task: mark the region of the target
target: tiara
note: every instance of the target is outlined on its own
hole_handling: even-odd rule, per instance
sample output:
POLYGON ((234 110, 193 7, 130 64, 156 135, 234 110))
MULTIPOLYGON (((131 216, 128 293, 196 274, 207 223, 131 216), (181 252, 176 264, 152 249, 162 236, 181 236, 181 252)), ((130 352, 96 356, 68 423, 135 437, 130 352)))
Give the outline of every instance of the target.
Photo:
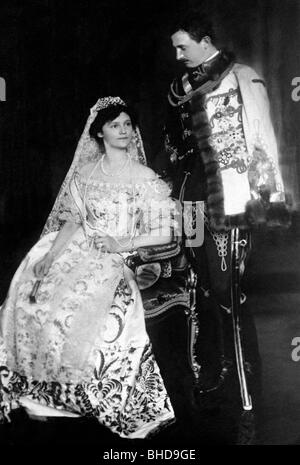
POLYGON ((121 105, 126 106, 125 102, 119 97, 113 97, 111 96, 107 97, 99 98, 95 106, 95 110, 98 111, 102 110, 112 105, 121 105))

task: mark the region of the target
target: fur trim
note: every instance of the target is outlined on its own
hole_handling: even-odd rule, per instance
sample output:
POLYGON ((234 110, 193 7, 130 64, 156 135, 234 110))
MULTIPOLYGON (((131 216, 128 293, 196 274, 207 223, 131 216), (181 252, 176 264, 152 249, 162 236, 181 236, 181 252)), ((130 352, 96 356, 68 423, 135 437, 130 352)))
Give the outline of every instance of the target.
MULTIPOLYGON (((211 146, 209 142, 209 138, 211 134, 211 129, 205 108, 205 93, 203 96, 200 92, 196 92, 191 99, 191 114, 193 127, 193 131, 197 144, 197 152, 195 156, 201 157, 204 167, 206 182, 206 189, 207 211, 210 222, 210 227, 214 230, 221 231, 227 229, 224 208, 224 196, 221 173, 218 161, 218 156, 215 150, 211 146)), ((207 75, 206 79, 212 79, 210 86, 211 90, 216 88, 224 77, 224 73, 229 72, 232 66, 233 60, 233 56, 222 52, 207 70, 207 75)), ((204 75, 198 85, 206 84, 204 75)), ((193 169, 191 178, 198 175, 193 169)))
MULTIPOLYGON (((220 230, 224 229, 225 216, 224 211, 224 197, 221 174, 218 161, 217 160, 217 154, 213 148, 209 145, 209 137, 211 134, 211 130, 205 109, 204 108, 204 96, 194 96, 191 103, 191 110, 193 125, 193 131, 197 142, 198 154, 195 156, 201 156, 204 166, 206 179, 207 209, 211 228, 215 230, 220 230)), ((192 177, 198 175, 193 170, 192 177)))
POLYGON ((252 200, 247 203, 245 213, 229 217, 230 223, 228 223, 228 227, 239 227, 243 229, 264 226, 268 228, 288 228, 291 224, 291 214, 284 202, 267 203, 262 200, 252 200))
POLYGON ((290 227, 291 223, 291 213, 288 208, 286 204, 283 202, 272 202, 267 210, 267 214, 266 216, 267 222, 267 226, 271 228, 276 228, 280 227, 282 228, 286 228, 290 227))

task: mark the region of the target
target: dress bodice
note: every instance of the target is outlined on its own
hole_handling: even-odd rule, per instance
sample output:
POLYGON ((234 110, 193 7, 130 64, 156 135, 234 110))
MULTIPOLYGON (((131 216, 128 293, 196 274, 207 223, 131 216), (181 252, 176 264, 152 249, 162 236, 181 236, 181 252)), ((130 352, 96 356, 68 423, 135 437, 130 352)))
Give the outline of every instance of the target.
POLYGON ((120 237, 148 233, 157 227, 172 226, 176 205, 171 199, 169 186, 157 176, 150 179, 145 179, 138 182, 125 183, 106 182, 92 178, 88 179, 76 171, 70 186, 72 200, 60 213, 60 220, 83 222, 89 235, 100 232, 115 237, 120 237))
POLYGON ((143 184, 129 183, 119 184, 94 180, 87 182, 83 179, 79 177, 79 185, 82 197, 86 206, 86 212, 88 224, 95 227, 98 231, 102 231, 112 236, 127 236, 133 233, 142 210, 145 199, 145 191, 143 184))

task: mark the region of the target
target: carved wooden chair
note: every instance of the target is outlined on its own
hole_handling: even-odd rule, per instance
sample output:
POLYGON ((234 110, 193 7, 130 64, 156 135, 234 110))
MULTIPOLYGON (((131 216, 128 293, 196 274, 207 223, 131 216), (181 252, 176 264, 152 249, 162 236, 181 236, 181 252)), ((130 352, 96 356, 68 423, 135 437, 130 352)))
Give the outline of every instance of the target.
POLYGON ((146 247, 138 249, 135 254, 128 257, 127 264, 136 274, 139 283, 141 274, 147 273, 147 264, 159 264, 160 270, 160 275, 154 284, 149 287, 141 289, 141 293, 145 311, 146 326, 150 326, 153 321, 162 321, 164 318, 169 317, 172 311, 179 311, 184 313, 186 318, 187 344, 187 356, 190 368, 196 377, 199 369, 196 359, 195 346, 198 330, 198 322, 196 314, 196 291, 197 277, 191 265, 188 261, 182 249, 181 241, 178 238, 169 244, 156 246, 146 247))

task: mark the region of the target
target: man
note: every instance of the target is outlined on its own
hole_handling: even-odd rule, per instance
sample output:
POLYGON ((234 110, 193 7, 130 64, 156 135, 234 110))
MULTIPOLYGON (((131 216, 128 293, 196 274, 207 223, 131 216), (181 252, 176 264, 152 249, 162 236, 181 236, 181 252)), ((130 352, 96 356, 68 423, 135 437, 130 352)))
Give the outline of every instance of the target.
MULTIPOLYGON (((231 232, 234 227, 247 232, 249 227, 261 223, 276 225, 289 221, 284 205, 283 185, 279 169, 277 144, 270 116, 268 99, 264 82, 251 67, 235 63, 232 54, 215 46, 215 37, 211 24, 207 19, 188 12, 173 28, 171 36, 172 43, 176 51, 176 59, 184 66, 184 72, 173 80, 168 96, 168 114, 166 126, 166 151, 170 160, 169 171, 174 187, 174 195, 184 201, 194 202, 194 215, 191 222, 186 222, 185 231, 187 238, 192 239, 197 235, 195 216, 202 213, 205 224, 205 236, 203 245, 187 247, 187 252, 198 275, 197 293, 199 334, 196 346, 199 380, 199 392, 213 391, 221 385, 228 373, 234 372, 235 358, 231 317, 232 304, 231 297, 231 232)), ((254 326, 248 310, 243 308, 243 329, 245 337, 245 357, 258 377, 259 359, 254 326)), ((241 304, 245 304, 246 296, 242 293, 241 304)), ((242 260, 239 266, 244 267, 242 260)))

